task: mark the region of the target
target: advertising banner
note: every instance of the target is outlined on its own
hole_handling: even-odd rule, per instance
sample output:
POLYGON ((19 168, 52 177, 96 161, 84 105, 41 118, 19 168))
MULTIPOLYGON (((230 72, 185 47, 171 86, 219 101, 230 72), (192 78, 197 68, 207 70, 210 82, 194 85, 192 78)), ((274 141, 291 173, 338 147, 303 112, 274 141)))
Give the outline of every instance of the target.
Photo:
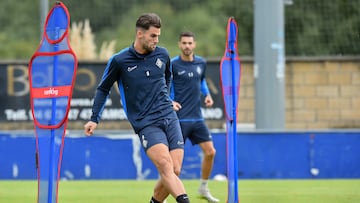
MULTIPOLYGON (((26 63, 0 63, 0 97, 1 101, 0 110, 0 122, 25 121, 32 121, 29 96, 30 89, 28 79, 28 68, 26 63)), ((79 121, 83 120, 85 121, 89 119, 91 114, 92 100, 97 86, 102 76, 106 62, 79 62, 78 67, 71 105, 68 117, 69 121, 74 120, 79 121)), ((209 61, 206 74, 209 89, 214 100, 214 106, 211 108, 203 108, 203 114, 205 119, 210 120, 224 120, 223 104, 221 94, 219 79, 219 61, 209 61)), ((117 88, 113 88, 111 93, 106 103, 106 107, 103 112, 102 117, 102 122, 111 121, 121 121, 127 119, 124 111, 120 102, 120 95, 117 88)), ((35 77, 48 77, 46 74, 42 75, 40 74, 35 77)))

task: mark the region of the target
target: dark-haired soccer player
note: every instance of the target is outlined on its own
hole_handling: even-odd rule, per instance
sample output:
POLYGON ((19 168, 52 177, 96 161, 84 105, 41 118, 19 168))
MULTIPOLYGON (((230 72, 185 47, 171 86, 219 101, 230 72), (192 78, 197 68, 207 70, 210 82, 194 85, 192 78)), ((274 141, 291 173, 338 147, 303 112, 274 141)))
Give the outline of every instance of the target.
POLYGON ((181 51, 180 55, 175 57, 171 61, 171 66, 173 78, 171 86, 171 91, 170 95, 173 100, 173 106, 176 111, 179 118, 184 140, 189 139, 193 145, 200 145, 204 155, 202 163, 201 176, 201 183, 198 191, 201 196, 211 202, 218 202, 220 201, 212 196, 208 188, 208 180, 212 170, 215 155, 216 151, 213 145, 212 138, 206 125, 201 110, 201 103, 200 99, 201 93, 205 96, 205 103, 206 107, 210 107, 214 104, 207 85, 205 76, 206 62, 201 56, 194 55, 193 51, 196 46, 195 35, 191 32, 184 32, 180 34, 178 45, 181 51))
POLYGON ((150 202, 155 203, 163 202, 170 193, 179 203, 189 203, 190 201, 185 191, 183 184, 177 175, 179 175, 184 154, 184 143, 178 119, 176 114, 173 109, 168 90, 171 76, 170 67, 170 59, 166 49, 158 46, 161 24, 161 20, 159 16, 153 13, 147 13, 140 16, 136 23, 136 37, 134 43, 129 47, 112 56, 109 60, 100 83, 97 88, 92 110, 93 112, 90 121, 85 124, 84 128, 86 136, 92 135, 100 119, 102 111, 112 86, 116 81, 120 91, 122 102, 128 118, 135 132, 139 137, 143 148, 148 156, 154 164, 159 172, 160 178, 154 188, 153 195, 150 202))

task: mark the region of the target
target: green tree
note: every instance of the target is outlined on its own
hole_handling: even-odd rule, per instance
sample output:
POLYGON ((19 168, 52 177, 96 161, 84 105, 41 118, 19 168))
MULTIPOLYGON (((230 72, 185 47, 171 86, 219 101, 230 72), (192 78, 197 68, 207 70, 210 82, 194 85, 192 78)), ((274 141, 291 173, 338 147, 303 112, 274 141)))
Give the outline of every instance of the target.
POLYGON ((360 7, 360 0, 350 1, 335 0, 330 2, 326 0, 318 0, 316 1, 304 0, 302 1, 295 1, 293 5, 286 7, 286 51, 287 55, 292 55, 296 56, 303 55, 360 55, 360 12, 358 8, 360 7))
MULTIPOLYGON (((227 21, 229 17, 234 17, 238 25, 238 49, 239 55, 244 56, 253 56, 253 43, 254 45, 253 36, 253 25, 254 20, 253 13, 254 8, 253 7, 253 0, 224 0, 220 1, 216 0, 210 0, 208 5, 208 9, 209 9, 212 16, 217 16, 224 26, 226 27, 227 21)), ((223 39, 223 43, 225 43, 225 39, 223 39)))
MULTIPOLYGON (((186 30, 191 30, 195 32, 198 38, 198 44, 197 53, 207 57, 219 57, 223 54, 225 43, 227 19, 232 16, 237 20, 239 30, 238 35, 238 47, 240 56, 253 56, 254 9, 253 0, 156 0, 152 1, 144 0, 88 0, 84 1, 64 0, 62 2, 67 6, 71 15, 71 22, 81 22, 89 18, 91 28, 95 36, 95 41, 98 48, 105 41, 116 40, 117 50, 127 46, 133 40, 135 30, 134 22, 138 15, 144 12, 157 12, 163 20, 163 26, 160 44, 168 48, 171 55, 178 54, 177 41, 179 32, 186 30)), ((285 50, 287 56, 351 55, 360 55, 360 0, 345 1, 341 0, 304 0, 298 1, 294 0, 292 5, 285 6, 285 50)), ((0 22, 1 26, 0 37, 0 59, 29 59, 39 44, 41 35, 40 20, 40 9, 39 0, 21 2, 10 0, 2 0, 0 10, 0 22)), ((57 0, 49 0, 50 8, 57 0)))
POLYGON ((4 0, 6 1, 2 1, 0 8, 0 22, 1 26, 0 39, 0 58, 14 59, 21 58, 30 58, 33 52, 39 44, 40 38, 39 8, 39 4, 30 1, 20 2, 13 1, 9 0, 4 0))

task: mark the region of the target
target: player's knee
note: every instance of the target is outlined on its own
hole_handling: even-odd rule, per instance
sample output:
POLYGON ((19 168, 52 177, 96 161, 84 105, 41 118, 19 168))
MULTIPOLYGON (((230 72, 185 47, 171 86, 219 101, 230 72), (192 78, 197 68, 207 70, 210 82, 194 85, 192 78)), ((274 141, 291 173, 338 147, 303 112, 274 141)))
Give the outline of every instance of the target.
POLYGON ((180 175, 181 169, 180 167, 174 167, 174 172, 178 177, 180 175))
POLYGON ((214 158, 216 154, 216 149, 215 148, 211 148, 211 149, 205 151, 205 156, 209 158, 214 158))
POLYGON ((154 162, 156 162, 155 164, 157 167, 160 173, 163 173, 168 171, 168 169, 171 169, 171 162, 168 158, 164 157, 163 157, 159 158, 159 159, 154 162))
POLYGON ((174 170, 174 172, 178 177, 180 174, 180 170, 174 170))

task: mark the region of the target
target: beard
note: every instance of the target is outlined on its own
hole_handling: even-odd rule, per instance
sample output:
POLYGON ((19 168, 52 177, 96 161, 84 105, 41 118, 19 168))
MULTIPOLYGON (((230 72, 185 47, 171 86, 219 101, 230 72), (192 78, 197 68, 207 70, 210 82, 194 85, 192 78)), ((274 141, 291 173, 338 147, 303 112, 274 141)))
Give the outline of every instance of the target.
POLYGON ((143 49, 147 52, 151 52, 155 50, 156 46, 156 44, 152 44, 148 42, 144 39, 141 41, 143 49))
POLYGON ((193 53, 193 51, 189 49, 185 49, 182 51, 183 55, 187 56, 191 56, 193 53))
POLYGON ((156 46, 154 43, 154 45, 144 44, 143 46, 144 50, 148 51, 146 52, 151 52, 155 50, 156 46))

